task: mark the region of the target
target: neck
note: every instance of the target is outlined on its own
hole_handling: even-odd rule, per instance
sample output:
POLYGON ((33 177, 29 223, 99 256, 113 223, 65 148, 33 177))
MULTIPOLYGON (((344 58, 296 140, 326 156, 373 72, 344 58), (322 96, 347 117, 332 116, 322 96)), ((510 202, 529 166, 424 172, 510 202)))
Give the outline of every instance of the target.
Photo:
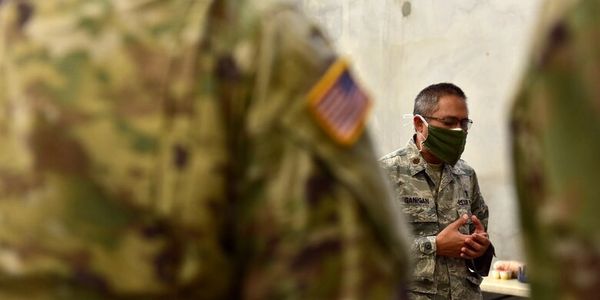
POLYGON ((436 157, 425 149, 421 149, 421 154, 427 163, 432 164, 439 164, 444 163, 436 157))

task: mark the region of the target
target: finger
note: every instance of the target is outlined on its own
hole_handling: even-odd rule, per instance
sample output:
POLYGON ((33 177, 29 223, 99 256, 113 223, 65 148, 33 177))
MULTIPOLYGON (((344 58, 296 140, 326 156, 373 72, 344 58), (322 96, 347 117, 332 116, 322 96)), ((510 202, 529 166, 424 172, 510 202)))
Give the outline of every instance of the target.
POLYGON ((483 238, 488 239, 489 239, 489 236, 487 232, 477 232, 479 233, 474 233, 471 235, 477 235, 483 238))
POLYGON ((461 252, 460 257, 464 259, 469 260, 475 259, 475 257, 467 255, 468 254, 462 253, 461 252))
POLYGON ((461 250, 461 258, 472 259, 478 256, 478 253, 472 249, 471 249, 467 247, 462 247, 461 250))
POLYGON ((465 244, 469 248, 477 252, 477 253, 481 252, 485 245, 478 242, 474 240, 469 238, 470 239, 466 239, 465 244))
POLYGON ((485 228, 478 218, 474 215, 472 215, 471 218, 472 221, 475 226, 475 232, 485 232, 485 228))
POLYGON ((461 226, 465 225, 469 219, 468 215, 464 214, 463 216, 459 218, 449 225, 450 226, 457 229, 461 226))
POLYGON ((472 240, 479 244, 486 246, 490 244, 490 242, 486 235, 478 234, 474 234, 470 237, 472 237, 472 240))

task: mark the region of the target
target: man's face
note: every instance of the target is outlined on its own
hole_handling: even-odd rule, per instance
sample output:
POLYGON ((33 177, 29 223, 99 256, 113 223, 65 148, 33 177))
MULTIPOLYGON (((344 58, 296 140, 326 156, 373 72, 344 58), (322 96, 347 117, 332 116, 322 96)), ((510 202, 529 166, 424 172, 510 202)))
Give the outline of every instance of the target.
POLYGON ((450 129, 456 128, 460 128, 460 120, 467 119, 468 117, 468 109, 465 100, 457 96, 451 95, 447 95, 440 98, 438 102, 438 110, 430 116, 437 119, 426 120, 431 124, 435 126, 450 129))
MULTIPOLYGON (((465 100, 454 95, 441 96, 438 102, 438 109, 429 116, 423 116, 430 125, 438 127, 450 129, 461 128, 461 120, 468 119, 468 109, 465 100)), ((418 132, 420 132, 424 138, 427 138, 428 134, 427 126, 422 122, 420 118, 415 118, 415 126, 418 132)))

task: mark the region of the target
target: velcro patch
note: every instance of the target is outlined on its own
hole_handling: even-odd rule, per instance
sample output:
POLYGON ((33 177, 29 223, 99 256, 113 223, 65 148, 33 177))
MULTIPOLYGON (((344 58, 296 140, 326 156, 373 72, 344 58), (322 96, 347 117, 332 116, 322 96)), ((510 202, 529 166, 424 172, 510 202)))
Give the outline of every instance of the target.
POLYGON ((372 103, 368 96, 364 93, 352 77, 349 71, 348 65, 346 61, 342 59, 338 59, 326 72, 322 78, 317 82, 308 95, 309 106, 310 110, 320 126, 338 143, 347 146, 354 144, 364 130, 367 115, 372 103))

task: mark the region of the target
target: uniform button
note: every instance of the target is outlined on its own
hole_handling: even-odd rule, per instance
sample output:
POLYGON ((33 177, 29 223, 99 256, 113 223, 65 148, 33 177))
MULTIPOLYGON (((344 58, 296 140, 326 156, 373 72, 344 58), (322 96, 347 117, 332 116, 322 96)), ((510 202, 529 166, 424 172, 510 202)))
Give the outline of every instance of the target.
POLYGON ((426 250, 431 250, 432 248, 432 246, 430 242, 426 242, 424 246, 426 250))
POLYGON ((420 160, 419 158, 415 158, 412 160, 413 164, 417 164, 421 161, 420 160))

